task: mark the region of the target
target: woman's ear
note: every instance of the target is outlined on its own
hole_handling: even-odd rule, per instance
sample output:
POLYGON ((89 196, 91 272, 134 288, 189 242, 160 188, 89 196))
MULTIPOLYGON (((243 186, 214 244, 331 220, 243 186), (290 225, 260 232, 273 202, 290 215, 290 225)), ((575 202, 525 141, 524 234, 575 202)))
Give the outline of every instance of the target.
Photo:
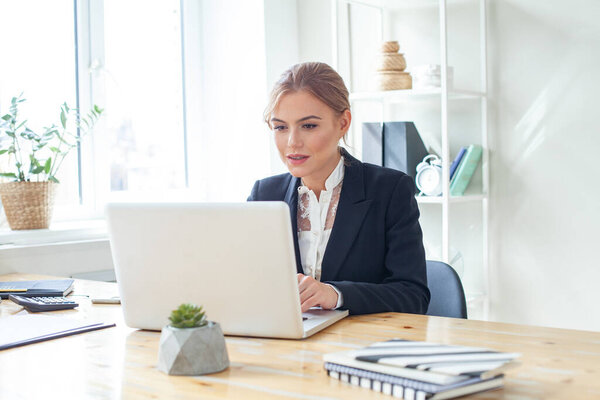
POLYGON ((351 123, 352 117, 351 112, 349 109, 345 109, 342 113, 339 118, 340 136, 340 138, 344 136, 348 131, 351 123))

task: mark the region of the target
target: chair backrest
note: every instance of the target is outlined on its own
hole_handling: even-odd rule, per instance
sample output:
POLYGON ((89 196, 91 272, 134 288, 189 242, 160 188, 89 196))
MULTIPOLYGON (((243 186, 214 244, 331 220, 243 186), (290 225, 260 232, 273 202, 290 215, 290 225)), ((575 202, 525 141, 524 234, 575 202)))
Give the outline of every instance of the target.
POLYGON ((428 309, 426 315, 459 318, 467 318, 467 313, 465 296, 461 281, 455 270, 447 264, 437 261, 426 261, 428 287, 431 293, 431 297, 428 309))

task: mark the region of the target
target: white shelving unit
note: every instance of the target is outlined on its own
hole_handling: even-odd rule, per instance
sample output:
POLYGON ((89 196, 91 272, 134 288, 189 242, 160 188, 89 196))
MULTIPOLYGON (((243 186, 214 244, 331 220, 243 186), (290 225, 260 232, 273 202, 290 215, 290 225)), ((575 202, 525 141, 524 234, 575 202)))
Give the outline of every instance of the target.
MULTIPOLYGON (((426 89, 397 90, 373 92, 355 92, 351 93, 350 98, 351 101, 382 101, 393 104, 412 99, 438 97, 442 95, 442 91, 441 88, 431 88, 426 89)), ((455 90, 448 91, 448 98, 452 100, 456 99, 485 98, 485 94, 480 92, 455 90)))
POLYGON ((391 10, 407 10, 412 8, 437 7, 439 22, 439 64, 441 68, 441 87, 432 89, 397 90, 393 91, 353 91, 352 84, 350 99, 353 105, 362 102, 378 103, 381 107, 382 121, 389 121, 392 108, 398 103, 417 102, 422 100, 439 101, 439 111, 441 143, 442 173, 444 185, 442 196, 436 197, 417 196, 418 204, 436 204, 441 206, 441 260, 450 264, 450 205, 457 203, 481 203, 481 244, 482 262, 480 274, 482 283, 480 292, 467 293, 467 300, 470 307, 477 307, 480 311, 483 319, 487 319, 489 310, 488 295, 489 291, 488 272, 488 222, 489 164, 487 106, 487 75, 486 0, 474 0, 478 2, 479 48, 479 89, 475 91, 471 90, 449 89, 447 76, 448 54, 447 0, 332 0, 333 52, 334 67, 338 70, 341 57, 347 56, 349 66, 346 72, 351 83, 354 70, 352 64, 352 26, 349 17, 347 21, 347 32, 346 44, 348 48, 345 53, 341 51, 340 34, 340 15, 349 16, 351 6, 364 6, 379 13, 380 40, 398 40, 389 36, 392 15, 391 10), (448 102, 463 99, 479 100, 480 122, 480 143, 483 149, 481 165, 482 181, 482 193, 455 197, 449 195, 449 170, 451 162, 448 121, 448 102), (341 14, 345 6, 347 14, 341 14))

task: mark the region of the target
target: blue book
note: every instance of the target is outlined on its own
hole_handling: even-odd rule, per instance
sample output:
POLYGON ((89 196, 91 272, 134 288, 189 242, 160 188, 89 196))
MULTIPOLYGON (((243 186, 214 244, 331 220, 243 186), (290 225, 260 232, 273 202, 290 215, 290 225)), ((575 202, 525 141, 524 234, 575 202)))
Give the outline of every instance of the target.
POLYGON ((482 148, 478 145, 470 145, 462 158, 453 178, 450 183, 450 194, 453 196, 462 196, 468 186, 480 160, 482 155, 482 148))
POLYGON ((456 157, 452 163, 450 167, 450 171, 449 175, 450 175, 449 179, 451 180, 460 162, 466 151, 466 147, 461 147, 456 157))

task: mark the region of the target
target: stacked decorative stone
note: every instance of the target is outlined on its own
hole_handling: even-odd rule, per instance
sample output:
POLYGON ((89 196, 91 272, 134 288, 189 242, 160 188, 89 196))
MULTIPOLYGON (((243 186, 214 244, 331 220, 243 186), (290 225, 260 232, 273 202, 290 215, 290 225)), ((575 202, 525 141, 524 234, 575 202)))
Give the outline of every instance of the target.
POLYGON ((386 41, 381 46, 381 51, 377 58, 376 86, 380 90, 399 90, 412 88, 412 78, 409 72, 403 72, 406 68, 406 62, 403 54, 398 52, 400 47, 397 41, 386 41))

